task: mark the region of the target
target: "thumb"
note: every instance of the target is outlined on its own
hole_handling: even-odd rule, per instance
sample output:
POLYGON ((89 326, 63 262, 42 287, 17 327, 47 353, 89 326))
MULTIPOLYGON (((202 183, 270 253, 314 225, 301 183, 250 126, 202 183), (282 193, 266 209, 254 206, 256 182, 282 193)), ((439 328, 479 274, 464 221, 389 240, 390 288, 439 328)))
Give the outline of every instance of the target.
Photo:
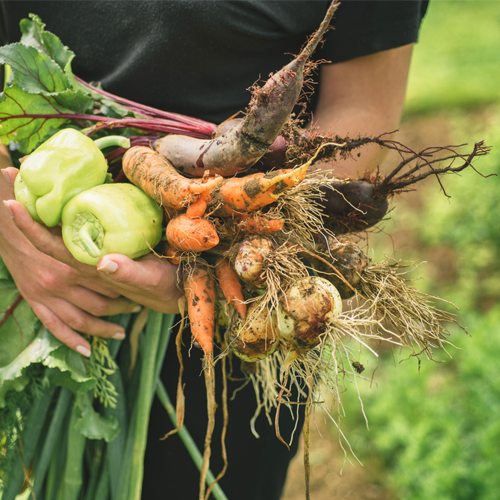
POLYGON ((155 283, 161 282, 162 279, 172 279, 175 273, 176 267, 168 262, 166 259, 161 259, 153 254, 149 254, 136 260, 133 260, 121 254, 108 254, 100 259, 97 265, 97 271, 107 278, 132 288, 147 289, 151 289, 155 283))
POLYGON ((6 181, 9 185, 12 197, 14 198, 14 186, 15 180, 19 172, 18 168, 12 167, 9 167, 1 169, 3 175, 6 181))

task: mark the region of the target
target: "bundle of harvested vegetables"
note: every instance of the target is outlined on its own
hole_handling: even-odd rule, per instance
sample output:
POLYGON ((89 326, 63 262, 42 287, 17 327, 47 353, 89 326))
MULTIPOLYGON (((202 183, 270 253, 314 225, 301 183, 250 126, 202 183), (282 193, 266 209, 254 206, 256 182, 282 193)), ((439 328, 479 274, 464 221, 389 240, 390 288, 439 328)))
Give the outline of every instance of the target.
MULTIPOLYGON (((271 422, 271 412, 275 410, 276 436, 286 444, 279 431, 279 407, 301 403, 291 400, 289 388, 294 386, 306 407, 306 416, 321 398, 322 386, 339 402, 340 387, 347 379, 355 383, 362 370, 356 367, 356 350, 367 349, 376 355, 369 342, 379 339, 410 348, 410 355, 424 354, 432 359, 433 348, 445 348, 448 332, 441 324, 456 319, 428 302, 430 298, 410 286, 399 271, 407 264, 398 262, 372 263, 352 239, 340 240, 339 235, 363 232, 386 216, 391 197, 430 175, 440 176, 472 166, 472 159, 488 153, 488 148, 478 142, 467 156, 456 147, 428 148, 418 153, 383 135, 376 137, 343 138, 302 129, 292 114, 308 70, 307 60, 327 29, 338 4, 333 1, 321 26, 298 56, 261 87, 255 87, 245 119, 231 119, 217 127, 185 116, 158 112, 137 105, 132 108, 145 118, 100 119, 96 125, 85 130, 88 135, 106 128, 133 127, 158 134, 131 138, 132 147, 123 154, 122 167, 124 175, 164 209, 167 221, 165 258, 180 266, 179 278, 191 327, 192 342, 203 350, 208 419, 204 452, 200 462, 200 500, 208 498, 213 484, 206 489, 216 408, 214 371, 221 365, 225 376, 226 359, 237 356, 255 390, 258 405, 251 421, 251 427, 262 410, 271 422), (387 177, 368 173, 358 179, 341 179, 313 169, 314 164, 350 155, 359 147, 371 143, 399 153, 401 161, 387 177), (343 312, 341 300, 354 298, 360 302, 343 312), (436 169, 436 164, 449 161, 449 165, 436 169), (345 338, 355 341, 350 345, 343 342, 345 338), (452 164, 461 158, 461 166, 452 164)), ((156 339, 150 334, 147 363, 142 364, 149 390, 142 395, 139 431, 143 441, 148 400, 151 396, 156 339)), ((177 399, 177 429, 180 433, 183 421, 182 346, 180 334, 176 342, 181 363, 177 399)), ((86 115, 56 113, 52 118, 98 121, 86 115)), ((140 491, 141 469, 135 466, 134 489, 140 491)), ((127 108, 133 103, 104 94, 127 108)), ((107 160, 118 160, 123 151, 117 150, 107 160)), ((307 451, 308 419, 304 428, 307 451)))

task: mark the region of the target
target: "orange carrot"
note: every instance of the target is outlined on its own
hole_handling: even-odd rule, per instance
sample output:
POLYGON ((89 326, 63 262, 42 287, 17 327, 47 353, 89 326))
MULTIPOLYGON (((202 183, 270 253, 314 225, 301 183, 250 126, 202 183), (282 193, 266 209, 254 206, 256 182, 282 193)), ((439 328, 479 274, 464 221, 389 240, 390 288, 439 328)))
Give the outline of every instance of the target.
POLYGON ((197 263, 184 268, 184 289, 187 300, 188 315, 190 320, 192 336, 200 345, 206 356, 210 358, 213 354, 213 346, 215 319, 215 281, 205 265, 197 263))
POLYGON ((166 234, 169 245, 176 250, 201 252, 214 247, 220 242, 215 228, 208 220, 200 218, 192 218, 185 214, 181 214, 170 220, 166 229, 166 234))
POLYGON ((195 202, 189 206, 185 214, 189 216, 189 217, 194 218, 203 216, 207 208, 207 202, 203 197, 203 193, 200 198, 195 202))
POLYGON ((275 219, 269 219, 264 215, 251 214, 245 213, 247 214, 235 215, 234 220, 238 222, 237 229, 245 233, 260 235, 268 234, 279 231, 283 228, 284 222, 283 220, 275 219))
POLYGON ((179 251, 174 249, 168 242, 166 242, 165 247, 165 255, 169 262, 175 265, 178 265, 180 261, 179 259, 180 253, 179 251))
POLYGON ((215 271, 219 284, 226 299, 229 303, 233 304, 243 321, 246 317, 246 312, 247 308, 240 281, 236 273, 229 260, 220 256, 216 262, 215 271))
POLYGON ((179 210, 191 205, 200 198, 200 194, 209 191, 223 181, 223 177, 213 177, 206 179, 187 179, 178 173, 169 161, 147 146, 134 146, 126 151, 122 163, 123 172, 131 182, 142 189, 149 196, 163 206, 179 210))
POLYGON ((208 193, 203 193, 203 198, 210 198, 208 206, 215 216, 227 217, 235 214, 254 211, 276 201, 282 192, 299 184, 305 177, 309 165, 307 164, 293 170, 279 170, 268 173, 258 173, 243 177, 226 179, 208 193))

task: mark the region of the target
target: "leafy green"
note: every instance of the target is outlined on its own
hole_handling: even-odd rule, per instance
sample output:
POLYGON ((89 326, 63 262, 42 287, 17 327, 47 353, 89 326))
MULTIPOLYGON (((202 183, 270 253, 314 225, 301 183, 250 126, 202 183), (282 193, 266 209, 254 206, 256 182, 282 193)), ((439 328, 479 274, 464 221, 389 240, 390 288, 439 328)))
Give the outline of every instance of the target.
POLYGON ((107 442, 111 441, 117 436, 120 431, 117 418, 109 415, 103 416, 96 412, 93 406, 93 399, 88 391, 86 394, 82 394, 77 397, 76 403, 80 410, 81 414, 81 418, 76 423, 75 427, 79 432, 89 439, 103 439, 107 442))
POLYGON ((11 140, 20 144, 20 148, 23 153, 28 154, 40 144, 56 132, 71 119, 71 116, 57 118, 57 115, 71 115, 75 113, 85 113, 91 109, 94 101, 79 90, 65 89, 58 94, 49 96, 40 94, 36 95, 28 94, 16 86, 6 87, 4 92, 0 97, 0 119, 2 119, 1 132, 2 142, 7 145, 11 140), (54 115, 55 119, 48 119, 44 117, 37 118, 38 115, 54 115))
POLYGON ((43 327, 33 341, 7 365, 0 369, 0 389, 6 381, 14 380, 22 376, 23 370, 31 364, 42 363, 49 355, 53 351, 61 346, 61 342, 58 340, 47 330, 43 327))
POLYGON ((30 14, 30 20, 26 19, 21 20, 20 27, 22 35, 21 42, 24 45, 33 47, 39 51, 44 53, 50 57, 65 73, 68 80, 72 80, 71 63, 74 57, 74 53, 62 43, 60 39, 52 33, 45 31, 45 25, 38 16, 34 14, 30 14))
POLYGON ((50 369, 48 373, 49 378, 54 385, 60 385, 69 389, 76 394, 84 393, 94 388, 96 384, 95 378, 88 376, 85 364, 81 355, 64 345, 61 345, 47 356, 42 363, 50 369))
POLYGON ((48 56, 39 52, 34 47, 26 46, 21 43, 14 43, 0 48, 0 63, 9 65, 14 75, 14 79, 16 86, 27 93, 47 95, 53 95, 66 90, 70 87, 69 81, 67 77, 58 65, 48 56))
MULTIPOLYGON (((0 350, 0 370, 10 364, 35 338, 40 329, 41 323, 33 312, 31 308, 26 301, 22 300, 11 315, 7 319, 0 329, 0 344, 2 347, 0 350)), ((16 288, 13 299, 19 295, 16 288)), ((2 293, 0 297, 5 296, 2 293)))

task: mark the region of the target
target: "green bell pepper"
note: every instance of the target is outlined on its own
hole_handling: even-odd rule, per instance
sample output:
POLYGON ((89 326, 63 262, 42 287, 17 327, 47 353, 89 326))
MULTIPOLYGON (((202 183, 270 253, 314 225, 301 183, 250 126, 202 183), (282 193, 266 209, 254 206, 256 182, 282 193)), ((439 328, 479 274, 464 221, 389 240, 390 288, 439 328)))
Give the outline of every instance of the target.
POLYGON ((110 253, 119 253, 134 259, 146 254, 159 243, 162 237, 162 227, 163 211, 157 204, 139 188, 131 184, 103 184, 82 192, 70 200, 65 206, 62 213, 62 235, 65 245, 76 259, 81 262, 92 265, 96 265, 101 257, 110 253))
POLYGON ((33 219, 50 227, 60 224, 62 210, 65 204, 77 194, 90 188, 102 184, 106 181, 108 165, 100 148, 116 145, 129 148, 131 142, 124 136, 110 136, 94 141, 75 129, 63 129, 42 144, 23 161, 14 186, 16 200, 20 201, 27 209, 33 219))

